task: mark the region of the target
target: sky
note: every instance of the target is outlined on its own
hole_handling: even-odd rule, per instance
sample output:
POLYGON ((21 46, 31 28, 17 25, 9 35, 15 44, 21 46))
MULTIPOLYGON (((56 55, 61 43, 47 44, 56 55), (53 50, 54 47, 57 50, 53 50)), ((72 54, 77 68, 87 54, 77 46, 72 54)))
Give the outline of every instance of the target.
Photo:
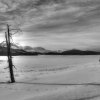
POLYGON ((6 30, 6 25, 9 24, 11 29, 15 28, 18 29, 22 30, 22 32, 18 32, 17 34, 13 36, 13 41, 23 46, 27 46, 26 45, 34 47, 43 47, 49 49, 57 50, 60 49, 60 50, 65 49, 69 49, 96 50, 100 50, 100 0, 0 0, 0 42, 4 41, 4 34, 6 30))

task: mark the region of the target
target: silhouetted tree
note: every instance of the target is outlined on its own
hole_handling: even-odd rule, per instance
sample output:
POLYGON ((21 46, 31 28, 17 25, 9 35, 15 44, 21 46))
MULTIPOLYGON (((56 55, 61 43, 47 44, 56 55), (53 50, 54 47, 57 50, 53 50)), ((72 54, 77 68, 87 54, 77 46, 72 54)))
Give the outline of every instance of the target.
POLYGON ((11 83, 14 83, 15 81, 13 69, 12 57, 11 53, 12 55, 11 50, 11 44, 10 39, 11 41, 11 36, 10 32, 9 25, 7 25, 7 32, 5 32, 6 43, 7 47, 7 54, 8 58, 9 68, 10 75, 11 83))

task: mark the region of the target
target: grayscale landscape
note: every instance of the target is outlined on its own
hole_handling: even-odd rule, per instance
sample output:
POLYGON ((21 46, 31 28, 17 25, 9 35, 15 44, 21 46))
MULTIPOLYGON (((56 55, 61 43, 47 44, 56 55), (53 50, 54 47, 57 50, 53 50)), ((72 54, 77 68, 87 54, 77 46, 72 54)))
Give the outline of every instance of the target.
POLYGON ((100 0, 0 0, 0 100, 100 100, 100 0))

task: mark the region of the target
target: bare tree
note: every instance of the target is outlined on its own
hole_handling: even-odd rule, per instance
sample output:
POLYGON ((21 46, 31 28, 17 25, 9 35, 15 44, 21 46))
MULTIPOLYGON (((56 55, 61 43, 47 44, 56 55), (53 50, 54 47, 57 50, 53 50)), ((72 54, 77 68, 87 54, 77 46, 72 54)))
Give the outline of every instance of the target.
POLYGON ((11 83, 14 83, 15 81, 13 67, 12 59, 11 46, 11 36, 10 32, 9 25, 7 25, 7 32, 5 32, 6 43, 7 47, 7 54, 8 58, 9 68, 10 75, 11 83))

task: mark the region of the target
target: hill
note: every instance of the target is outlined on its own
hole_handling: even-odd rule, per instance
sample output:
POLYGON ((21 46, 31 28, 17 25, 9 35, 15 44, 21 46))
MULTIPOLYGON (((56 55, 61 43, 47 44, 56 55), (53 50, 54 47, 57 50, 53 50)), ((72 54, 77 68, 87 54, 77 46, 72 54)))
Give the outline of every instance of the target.
MULTIPOLYGON (((98 51, 87 50, 85 51, 76 49, 68 50, 63 51, 59 50, 58 51, 48 50, 42 47, 38 47, 24 46, 24 47, 16 45, 17 44, 11 44, 11 49, 12 55, 40 55, 38 54, 45 55, 100 55, 100 52, 98 51)), ((5 43, 1 44, 0 45, 0 55, 3 55, 1 56, 6 55, 7 55, 7 48, 5 43)))

